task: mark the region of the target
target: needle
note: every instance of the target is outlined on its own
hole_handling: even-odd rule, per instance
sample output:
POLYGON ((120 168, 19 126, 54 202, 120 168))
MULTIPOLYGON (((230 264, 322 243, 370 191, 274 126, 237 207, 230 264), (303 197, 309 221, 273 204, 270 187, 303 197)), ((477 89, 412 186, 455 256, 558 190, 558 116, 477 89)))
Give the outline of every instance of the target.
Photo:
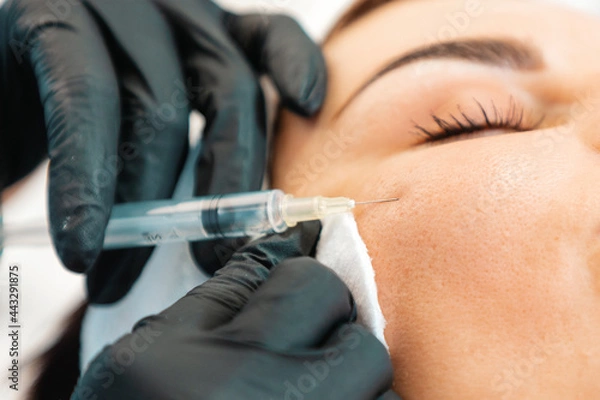
POLYGON ((355 205, 365 205, 370 204, 383 203, 399 201, 401 199, 397 198, 391 198, 387 199, 383 199, 370 201, 359 202, 355 202, 355 205))

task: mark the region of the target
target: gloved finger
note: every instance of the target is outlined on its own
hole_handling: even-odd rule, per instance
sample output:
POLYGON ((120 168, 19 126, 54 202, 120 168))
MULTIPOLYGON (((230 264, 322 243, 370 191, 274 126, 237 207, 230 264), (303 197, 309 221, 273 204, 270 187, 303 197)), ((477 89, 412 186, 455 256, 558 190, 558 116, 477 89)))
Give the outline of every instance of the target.
POLYGON ((377 400, 402 400, 400 396, 399 396, 394 392, 390 390, 379 397, 378 396, 377 400))
POLYGON ((2 80, 0 87, 0 122, 2 126, 0 137, 0 148, 2 152, 0 163, 0 184, 7 187, 20 180, 33 171, 47 156, 47 143, 46 128, 43 110, 39 97, 37 85, 33 72, 25 63, 24 57, 29 51, 29 43, 20 40, 21 31, 13 28, 13 23, 19 20, 15 17, 23 14, 25 10, 19 10, 20 2, 16 0, 7 0, 0 3, 0 25, 2 32, 0 39, 0 73, 2 80))
POLYGON ((384 346, 378 339, 364 328, 356 324, 345 324, 338 329, 321 349, 325 357, 321 360, 313 363, 310 368, 314 371, 327 369, 328 374, 332 381, 345 382, 344 385, 333 387, 323 386, 318 398, 374 399, 391 388, 393 379, 393 371, 389 355, 384 346), (356 371, 357 366, 362 366, 360 373, 356 371), (352 381, 345 378, 349 376, 353 376, 352 381))
POLYGON ((258 72, 268 74, 277 88, 281 98, 282 105, 303 116, 310 116, 319 110, 325 99, 327 80, 327 71, 325 61, 321 49, 308 36, 297 22, 288 16, 282 15, 249 14, 244 15, 227 14, 226 25, 231 35, 239 45, 258 72))
MULTIPOLYGON (((196 166, 195 196, 260 190, 266 164, 266 120, 264 99, 257 76, 237 46, 231 39, 223 24, 223 11, 214 3, 207 1, 172 1, 160 0, 160 4, 165 14, 173 21, 184 61, 186 77, 189 77, 189 88, 192 106, 205 116, 206 122, 202 147, 196 166)), ((215 242, 197 242, 192 244, 192 252, 200 265, 212 265, 221 263, 215 257, 208 259, 212 252, 201 250, 214 246, 215 242)))
POLYGON ((248 243, 249 239, 247 238, 226 238, 220 239, 206 241, 196 242, 191 245, 194 257, 197 263, 207 275, 212 276, 220 269, 225 266, 235 252, 244 245, 248 243))
POLYGON ((252 343, 277 351, 283 351, 295 348, 309 348, 319 346, 341 324, 349 322, 356 312, 351 294, 346 286, 335 273, 312 258, 305 257, 301 258, 288 259, 273 269, 270 279, 262 285, 241 312, 228 324, 219 329, 219 336, 232 338, 237 341, 252 343))
POLYGON ((287 258, 298 257, 314 254, 316 245, 321 228, 319 221, 300 224, 282 234, 262 238, 252 242, 235 253, 227 265, 217 272, 216 276, 192 290, 172 306, 158 315, 144 319, 137 324, 136 328, 141 327, 148 323, 159 324, 163 321, 177 321, 184 324, 190 324, 199 330, 208 330, 218 327, 232 319, 244 306, 260 285, 268 278, 270 269, 287 258))
POLYGON ((206 120, 202 150, 196 166, 196 195, 217 194, 258 190, 261 186, 266 160, 265 115, 263 95, 256 75, 242 53, 230 38, 223 26, 223 11, 211 1, 189 1, 179 0, 175 2, 160 1, 164 12, 177 23, 175 28, 181 44, 184 65, 192 106, 203 114, 206 120))
POLYGON ((100 0, 87 0, 106 26, 106 34, 120 80, 122 93, 123 111, 119 159, 122 163, 119 173, 116 194, 117 203, 167 198, 171 196, 184 161, 188 142, 188 122, 190 110, 182 70, 171 29, 157 8, 149 1, 123 2, 108 2, 100 0))
POLYGON ((49 207, 51 232, 58 254, 63 262, 69 269, 79 272, 88 270, 93 264, 102 247, 104 232, 113 202, 116 177, 114 169, 120 118, 120 102, 117 81, 110 57, 99 30, 84 6, 72 1, 68 13, 49 13, 45 2, 34 0, 21 0, 15 10, 21 14, 15 25, 15 39, 25 43, 28 51, 21 55, 31 67, 37 82, 41 103, 44 107, 50 163, 49 170, 49 207))
MULTIPOLYGON (((169 26, 152 2, 112 2, 89 0, 94 13, 102 23, 120 80, 121 95, 123 108, 120 140, 118 150, 118 175, 115 198, 116 203, 171 198, 187 152, 189 105, 175 43, 169 26)), ((88 273, 87 280, 88 297, 92 303, 111 303, 118 300, 127 293, 141 272, 153 248, 138 248, 134 249, 107 251, 101 253, 97 261, 88 273)))

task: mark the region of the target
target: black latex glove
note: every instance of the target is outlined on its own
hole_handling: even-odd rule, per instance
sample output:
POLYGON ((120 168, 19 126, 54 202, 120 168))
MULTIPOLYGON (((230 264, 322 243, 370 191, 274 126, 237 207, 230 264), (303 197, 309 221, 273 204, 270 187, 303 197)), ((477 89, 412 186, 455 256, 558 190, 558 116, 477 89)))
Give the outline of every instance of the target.
MULTIPOLYGON (((191 291, 174 305, 157 315, 145 318, 137 323, 133 331, 105 349, 91 364, 84 376, 80 379, 72 399, 182 400, 208 399, 213 400, 325 399, 332 400, 374 399, 389 390, 392 380, 391 362, 383 345, 364 329, 352 323, 357 313, 352 298, 344 283, 332 272, 312 258, 301 257, 313 253, 320 228, 320 223, 309 223, 291 230, 282 235, 259 240, 241 248, 215 277, 191 291)), ((399 399, 390 391, 385 399, 399 399)))
MULTIPOLYGON (((288 17, 259 15, 238 16, 225 12, 208 0, 8 0, 0 9, 0 160, 2 171, 0 187, 10 185, 28 173, 47 154, 50 158, 49 183, 49 216, 52 236, 60 259, 70 270, 88 273, 88 297, 92 303, 109 303, 120 299, 135 281, 152 250, 147 248, 101 252, 104 232, 113 203, 170 198, 181 169, 188 147, 188 117, 190 109, 198 109, 207 119, 201 157, 197 165, 196 194, 241 192, 260 189, 266 159, 264 102, 257 75, 265 73, 271 77, 279 91, 283 105, 303 115, 313 114, 322 104, 326 83, 326 72, 322 55, 297 24, 288 17)), ((201 254, 202 247, 194 246, 194 254, 201 254)))

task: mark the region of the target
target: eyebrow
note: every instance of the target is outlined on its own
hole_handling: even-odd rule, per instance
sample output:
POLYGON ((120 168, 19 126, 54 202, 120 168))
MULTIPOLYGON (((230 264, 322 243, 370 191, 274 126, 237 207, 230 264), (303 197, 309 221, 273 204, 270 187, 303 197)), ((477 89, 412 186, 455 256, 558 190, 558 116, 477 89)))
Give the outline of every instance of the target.
POLYGON ((544 65, 543 57, 538 49, 516 40, 510 39, 471 39, 439 43, 424 47, 399 56, 380 69, 357 90, 351 96, 337 112, 334 118, 338 117, 349 105, 352 101, 368 87, 383 76, 397 69, 419 61, 438 59, 451 59, 462 60, 521 71, 533 71, 542 69, 544 65))

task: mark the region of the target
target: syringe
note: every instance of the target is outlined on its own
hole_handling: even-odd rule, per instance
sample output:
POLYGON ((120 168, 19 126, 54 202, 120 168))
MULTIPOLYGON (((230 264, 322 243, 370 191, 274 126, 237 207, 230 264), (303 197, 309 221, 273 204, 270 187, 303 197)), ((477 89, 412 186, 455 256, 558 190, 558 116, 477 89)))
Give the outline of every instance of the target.
MULTIPOLYGON (((300 222, 321 219, 329 215, 349 212, 357 205, 384 202, 397 201, 397 198, 358 203, 349 198, 343 197, 328 198, 320 196, 303 198, 296 198, 279 190, 270 190, 257 192, 201 197, 185 200, 161 200, 145 202, 117 204, 113 208, 105 234, 104 249, 112 249, 149 246, 172 242, 207 240, 219 238, 252 237, 272 233, 281 233, 300 222)), ((11 226, 6 224, 0 237, 4 245, 32 245, 49 243, 47 228, 40 226, 11 226)))

